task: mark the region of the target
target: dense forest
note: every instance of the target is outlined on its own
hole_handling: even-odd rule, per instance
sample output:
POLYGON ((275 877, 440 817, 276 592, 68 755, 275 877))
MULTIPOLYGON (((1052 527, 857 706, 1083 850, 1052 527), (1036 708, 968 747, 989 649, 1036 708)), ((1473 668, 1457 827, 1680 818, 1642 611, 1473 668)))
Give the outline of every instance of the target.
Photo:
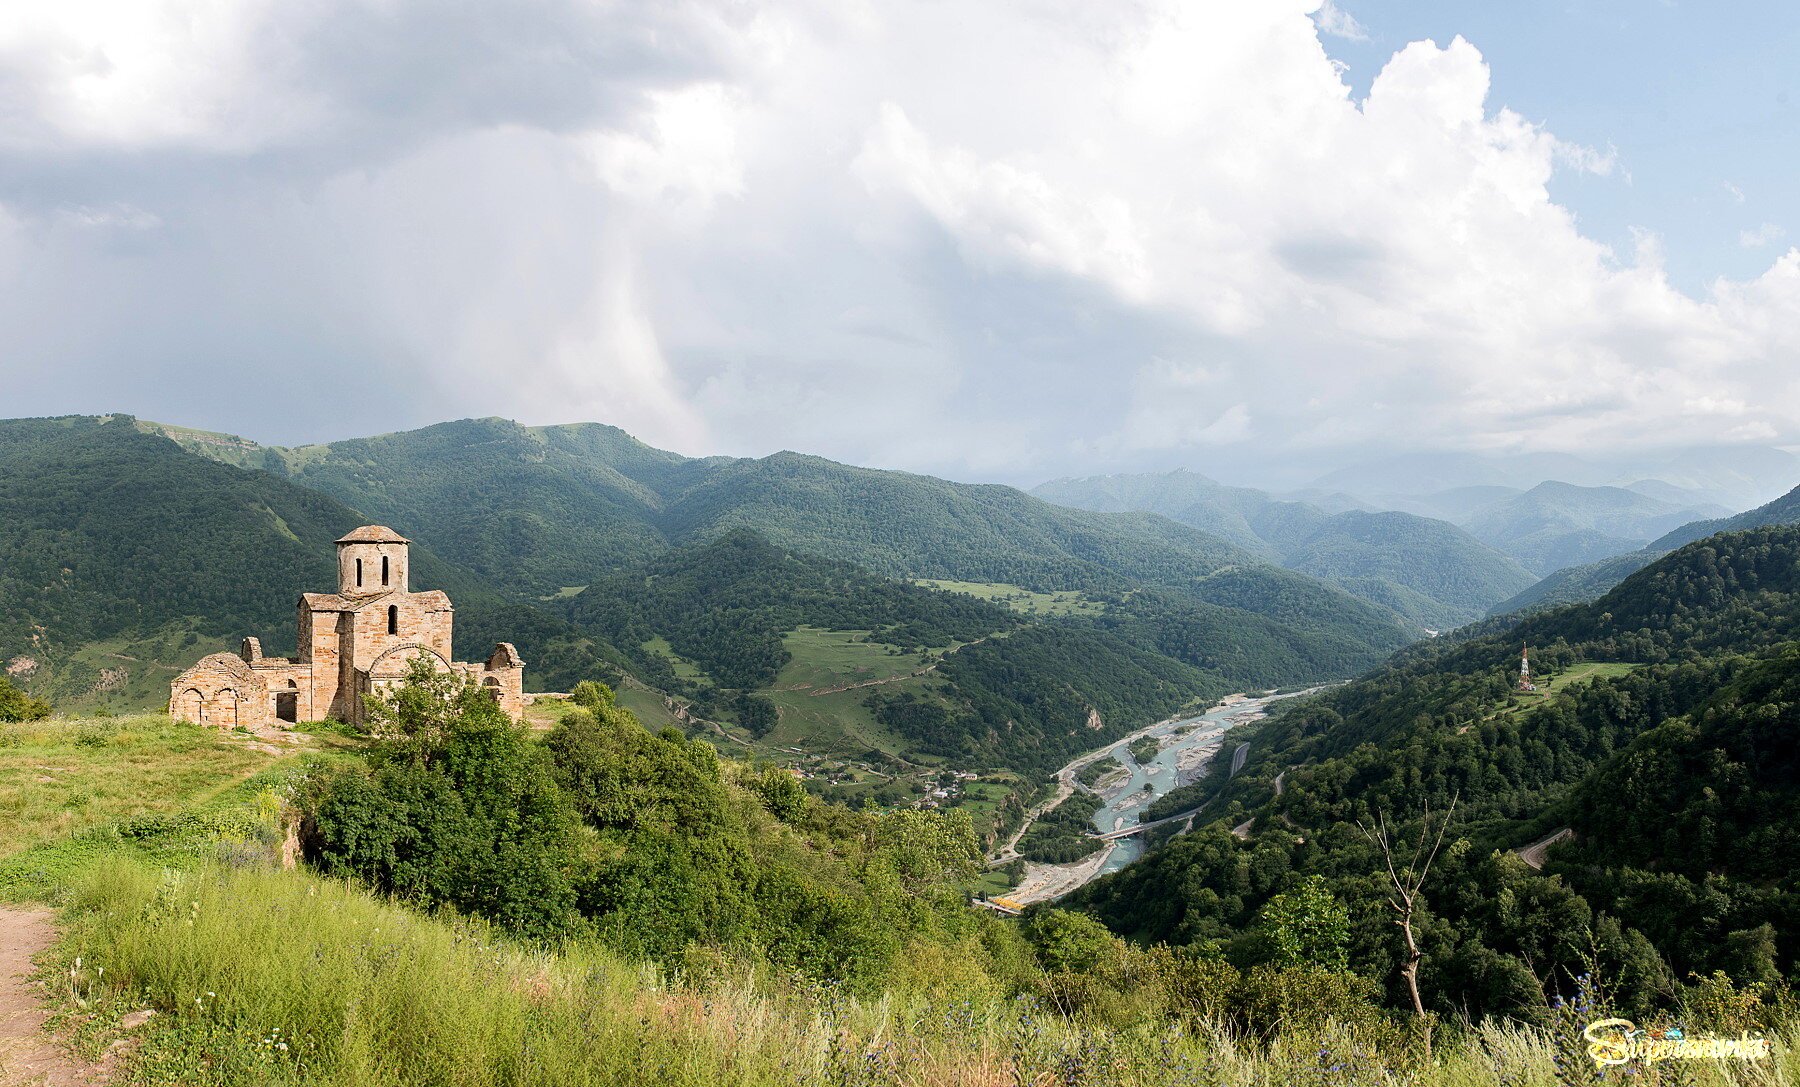
MULTIPOLYGON (((964 595, 944 593, 874 576, 850 564, 781 550, 750 530, 736 530, 708 544, 672 551, 635 569, 603 581, 561 603, 565 616, 615 645, 641 647, 659 636, 724 688, 749 689, 770 685, 791 656, 782 646, 782 634, 804 626, 869 633, 872 640, 904 649, 947 646, 1018 628, 1024 622, 1008 610, 964 595)), ((656 667, 639 648, 636 660, 646 668, 656 667)))
POLYGON ((1601 600, 1517 620, 1496 620, 1402 653, 1380 670, 1226 737, 1225 752, 1248 740, 1251 758, 1237 776, 1215 774, 1158 802, 1144 819, 1210 801, 1195 833, 1175 838, 1137 865, 1080 891, 1072 900, 1122 933, 1218 947, 1241 963, 1257 954, 1250 934, 1262 905, 1314 875, 1350 908, 1349 961, 1358 972, 1388 982, 1390 1000, 1401 1003, 1398 935, 1387 919, 1383 854, 1369 829, 1392 826, 1408 848, 1446 825, 1445 846, 1423 887, 1421 988, 1439 1011, 1518 1013, 1596 970, 1643 1011, 1691 975, 1720 970, 1740 980, 1764 981, 1796 968, 1789 858, 1793 800, 1788 767, 1795 659, 1786 642, 1800 626, 1800 529, 1781 526, 1715 537, 1683 548, 1629 578, 1601 600), (1541 872, 1512 852, 1563 828, 1574 828, 1573 842, 1550 847, 1541 872), (1515 690, 1520 646, 1531 645, 1539 691, 1515 690), (1227 831, 1254 817, 1242 839, 1227 831))
POLYGON ((588 933, 625 952, 674 962, 689 946, 748 946, 781 968, 866 985, 885 977, 909 936, 973 923, 954 888, 973 874, 980 848, 966 816, 922 812, 860 813, 816 801, 787 770, 722 762, 714 748, 671 729, 652 735, 597 682, 578 685, 571 708, 540 745, 471 686, 421 667, 373 713, 374 744, 365 758, 319 775, 303 794, 305 856, 326 874, 353 876, 415 904, 484 916, 516 932, 547 939, 588 933))

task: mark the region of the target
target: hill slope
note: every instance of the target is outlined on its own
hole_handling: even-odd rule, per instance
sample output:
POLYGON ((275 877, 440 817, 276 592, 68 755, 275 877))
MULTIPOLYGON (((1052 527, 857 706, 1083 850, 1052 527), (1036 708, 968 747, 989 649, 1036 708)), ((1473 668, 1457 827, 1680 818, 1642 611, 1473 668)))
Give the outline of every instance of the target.
POLYGON ((1650 548, 1671 549, 1720 532, 1738 531, 1768 525, 1784 525, 1800 523, 1800 486, 1762 506, 1734 516, 1693 521, 1672 530, 1652 543, 1650 548))
POLYGON ((1671 550, 1722 532, 1735 532, 1768 525, 1800 524, 1800 487, 1786 494, 1760 507, 1735 516, 1689 522, 1658 538, 1641 550, 1554 572, 1537 585, 1495 606, 1492 613, 1499 614, 1540 603, 1550 604, 1584 602, 1596 598, 1657 557, 1671 550))
POLYGON ((1594 600, 1640 569, 1668 552, 1646 548, 1594 562, 1561 569, 1550 574, 1522 592, 1495 605, 1489 614, 1502 615, 1527 608, 1582 603, 1594 600))
POLYGON ((1538 485, 1523 494, 1478 511, 1464 524, 1472 536, 1513 556, 1541 576, 1569 566, 1588 563, 1637 549, 1677 526, 1722 512, 1717 506, 1680 506, 1622 487, 1583 487, 1551 480, 1538 485))
POLYGON ((1101 513, 1060 507, 1004 486, 960 484, 906 473, 865 469, 790 452, 757 459, 690 459, 646 447, 615 428, 594 424, 527 428, 503 419, 450 422, 412 432, 292 450, 184 439, 189 449, 202 455, 264 465, 380 518, 400 531, 437 541, 442 554, 519 598, 543 598, 605 578, 670 547, 702 544, 735 529, 751 529, 779 547, 850 562, 882 576, 1012 584, 1034 590, 1127 593, 1146 583, 1168 587, 1192 600, 1250 612, 1290 627, 1293 639, 1322 638, 1357 647, 1348 669, 1364 668, 1413 636, 1393 615, 1332 586, 1279 569, 1217 537, 1150 513, 1101 513))
MULTIPOLYGON (((1321 875, 1357 915, 1378 919, 1385 910, 1368 873, 1380 870, 1380 853, 1355 827, 1382 815, 1409 841, 1418 837, 1422 805, 1437 813, 1458 805, 1452 844, 1426 887, 1426 991, 1440 1008, 1514 1010, 1568 986, 1593 964, 1625 990, 1646 993, 1690 972, 1746 970, 1744 947, 1764 943, 1748 934, 1769 921, 1784 933, 1788 886, 1746 863, 1741 890, 1725 889, 1703 872, 1642 874, 1631 868, 1672 849, 1666 827, 1669 810, 1713 819, 1716 833, 1755 836, 1766 820, 1784 820, 1787 803, 1729 767, 1750 757, 1748 745, 1707 738, 1708 713, 1729 712, 1738 727, 1784 719, 1786 682, 1755 659, 1787 656, 1784 643, 1800 626, 1800 527, 1768 527, 1693 543, 1632 575, 1597 602, 1550 611, 1513 625, 1494 620, 1455 639, 1413 647, 1370 676, 1292 708, 1224 744, 1250 743, 1246 766, 1234 776, 1217 775, 1160 800, 1146 819, 1206 803, 1194 831, 1080 893, 1075 900, 1121 931, 1181 941, 1215 939, 1254 957, 1253 922, 1262 903, 1309 873, 1321 875), (1570 824, 1599 844, 1569 857, 1550 851, 1551 880, 1507 852, 1570 824), (1532 645, 1539 691, 1525 695, 1513 690, 1520 644, 1532 645), (1607 853, 1606 839, 1640 834, 1645 844, 1607 853), (1227 832, 1254 815, 1247 841, 1227 832), (1532 903, 1528 911, 1495 909, 1507 901, 1532 903)), ((1377 977, 1396 978, 1392 927, 1373 920, 1352 934, 1351 957, 1377 977)), ((1785 972, 1800 958, 1800 942, 1784 935, 1768 943, 1766 959, 1785 972)), ((1768 773, 1779 775, 1782 755, 1767 744, 1768 773)))

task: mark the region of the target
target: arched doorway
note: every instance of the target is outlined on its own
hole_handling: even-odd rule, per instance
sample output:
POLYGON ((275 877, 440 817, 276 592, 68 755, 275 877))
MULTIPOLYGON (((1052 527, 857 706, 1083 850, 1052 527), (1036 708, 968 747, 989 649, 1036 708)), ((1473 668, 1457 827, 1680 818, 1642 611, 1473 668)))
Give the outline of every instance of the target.
POLYGON ((199 724, 205 724, 206 698, 198 688, 189 688, 178 695, 174 701, 171 711, 173 717, 199 724))
POLYGON ((226 688, 218 691, 209 707, 209 722, 223 729, 234 729, 240 725, 238 695, 234 689, 226 688))

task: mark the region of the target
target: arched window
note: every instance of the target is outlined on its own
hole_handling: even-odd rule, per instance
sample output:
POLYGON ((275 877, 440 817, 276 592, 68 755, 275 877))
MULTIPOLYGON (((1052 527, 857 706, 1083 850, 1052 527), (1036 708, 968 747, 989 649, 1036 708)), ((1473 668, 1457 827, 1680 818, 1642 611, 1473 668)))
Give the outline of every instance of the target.
POLYGON ((359 588, 364 584, 363 567, 363 560, 359 558, 356 561, 356 583, 359 588))
POLYGON ((399 632, 399 622, 398 607, 392 604, 388 609, 388 633, 396 636, 399 632))
POLYGON ((381 581, 384 587, 389 585, 389 557, 384 555, 381 560, 381 581))

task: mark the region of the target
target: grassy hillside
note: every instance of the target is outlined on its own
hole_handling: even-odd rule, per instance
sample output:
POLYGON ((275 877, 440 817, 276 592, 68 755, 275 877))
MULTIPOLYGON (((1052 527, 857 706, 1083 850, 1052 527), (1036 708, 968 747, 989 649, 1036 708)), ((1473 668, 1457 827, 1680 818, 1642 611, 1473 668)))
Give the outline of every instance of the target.
MULTIPOLYGON (((540 742, 458 718, 420 749, 377 746, 180 811, 116 824, 28 851, 54 875, 31 888, 62 906, 63 939, 43 966, 59 1029, 88 1057, 112 1048, 120 1080, 149 1087, 484 1083, 662 1085, 837 1083, 863 1085, 1037 1083, 1141 1085, 1403 1083, 1426 1087, 1567 1081, 1593 1016, 1629 1010, 1607 989, 1570 990, 1580 1005, 1544 1002, 1513 1022, 1417 1021, 1378 1006, 1376 982, 1342 968, 1331 934, 1345 903, 1304 888, 1269 911, 1262 939, 1291 957, 1243 970, 1219 954, 1124 943, 1082 916, 1044 908, 1015 923, 969 908, 960 892, 970 856, 952 818, 859 814, 806 799, 786 776, 715 759, 603 707, 540 742), (564 902, 589 920, 578 932, 519 939, 512 880, 486 884, 487 897, 460 911, 421 909, 454 893, 465 864, 504 843, 579 851, 563 877, 597 890, 564 902), (341 833, 350 796, 363 829, 381 837, 396 823, 424 831, 397 851, 423 878, 394 893, 379 852, 357 854, 341 833), (533 840, 518 839, 519 823, 479 819, 535 795, 564 798, 533 840), (300 869, 278 868, 286 797, 313 815, 300 869)), ((1792 1018, 1775 997, 1710 981, 1676 988, 1671 1014, 1696 1033, 1768 1032, 1780 1043, 1762 1073, 1793 1075, 1792 1018)), ((1694 1084, 1737 1083, 1739 1070, 1697 1062, 1681 1069, 1694 1084)), ((0 859, 0 882, 20 867, 0 859)))
POLYGON ((62 718, 24 723, 0 723, 0 746, 7 754, 0 762, 0 857, 113 822, 176 812, 201 803, 249 777, 291 759, 292 755, 243 735, 223 733, 156 715, 109 718, 62 718))

